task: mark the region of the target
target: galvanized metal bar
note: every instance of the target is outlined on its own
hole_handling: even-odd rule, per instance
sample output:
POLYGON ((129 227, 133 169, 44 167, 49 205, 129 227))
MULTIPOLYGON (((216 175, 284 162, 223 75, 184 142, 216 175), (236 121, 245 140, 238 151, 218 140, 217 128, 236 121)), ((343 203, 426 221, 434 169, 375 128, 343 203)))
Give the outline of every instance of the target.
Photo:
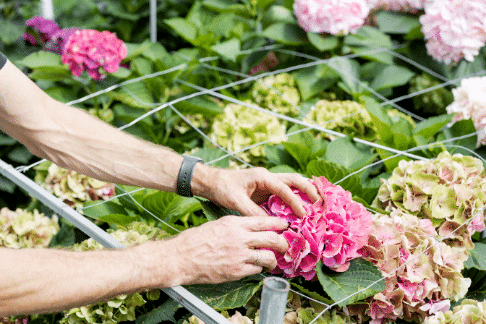
POLYGON ((157 0, 150 0, 150 36, 151 42, 156 42, 157 40, 157 0))
POLYGON ((54 20, 54 9, 52 0, 41 0, 41 15, 45 18, 50 20, 54 20))
POLYGON ((280 324, 284 323, 285 312, 290 285, 288 281, 282 278, 276 277, 268 277, 264 279, 261 299, 259 324, 280 324))
MULTIPOLYGON (((126 247, 124 245, 66 204, 33 181, 0 159, 0 174, 7 178, 34 197, 53 210, 58 215, 64 218, 85 233, 107 248, 121 249, 126 247)), ((181 286, 177 286, 171 288, 161 289, 168 295, 207 324, 231 324, 226 318, 181 286)))

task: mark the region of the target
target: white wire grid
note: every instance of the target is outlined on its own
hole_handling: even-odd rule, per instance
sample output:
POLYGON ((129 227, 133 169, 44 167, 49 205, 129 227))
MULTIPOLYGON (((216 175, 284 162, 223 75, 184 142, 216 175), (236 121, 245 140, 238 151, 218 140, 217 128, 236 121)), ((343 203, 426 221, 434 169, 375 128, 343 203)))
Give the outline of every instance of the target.
MULTIPOLYGON (((427 68, 395 51, 402 46, 397 46, 390 48, 378 48, 362 53, 324 59, 293 51, 287 50, 278 45, 269 45, 258 49, 243 51, 239 54, 248 54, 259 51, 272 51, 288 54, 307 59, 310 62, 282 69, 253 76, 213 66, 205 63, 219 60, 219 57, 209 57, 198 60, 200 64, 206 68, 240 77, 240 80, 210 89, 178 79, 174 81, 198 91, 165 103, 149 103, 137 98, 136 94, 130 93, 136 100, 146 105, 151 105, 156 107, 118 129, 122 130, 127 129, 143 119, 148 117, 168 107, 179 116, 205 139, 226 153, 222 156, 212 161, 206 161, 207 164, 213 164, 223 159, 232 158, 250 167, 253 167, 236 155, 257 146, 266 144, 271 141, 261 142, 237 151, 232 152, 217 143, 195 126, 180 112, 173 106, 178 102, 184 101, 199 96, 208 95, 249 107, 250 108, 305 127, 288 135, 294 134, 314 129, 335 136, 342 137, 346 135, 327 129, 321 125, 312 124, 271 111, 224 95, 219 91, 250 82, 261 82, 262 77, 287 72, 297 71, 304 68, 318 65, 326 64, 335 69, 339 69, 338 61, 384 52, 392 55, 397 59, 431 75, 444 83, 407 95, 392 99, 388 99, 377 92, 357 78, 353 80, 380 100, 382 106, 389 105, 418 120, 425 120, 421 117, 398 105, 399 102, 430 91, 451 85, 457 85, 462 79, 451 80, 427 68)), ((437 145, 448 147, 462 148, 478 158, 485 161, 482 157, 467 148, 452 143, 466 138, 475 136, 476 132, 470 134, 410 149, 406 151, 401 151, 356 138, 354 140, 363 144, 390 152, 390 156, 366 166, 339 180, 334 184, 338 184, 349 177, 390 159, 400 156, 406 156, 413 159, 428 160, 425 158, 411 153, 437 145)), ((315 323, 324 313, 340 303, 369 288, 392 275, 414 259, 427 252, 430 248, 448 238, 448 236, 439 239, 433 238, 435 243, 424 251, 418 256, 409 260, 404 264, 383 278, 374 282, 368 286, 330 305, 312 298, 292 289, 292 292, 322 305, 324 309, 309 324, 315 323)), ((137 82, 176 71, 181 71, 187 68, 189 64, 181 64, 176 67, 122 82, 74 101, 68 102, 68 106, 83 102, 89 99, 109 92, 128 84, 137 82)), ((88 206, 81 209, 97 206, 119 197, 128 195, 137 204, 156 219, 178 232, 177 230, 140 205, 131 195, 145 188, 141 188, 130 192, 126 192, 118 186, 124 193, 93 205, 88 206)), ((16 168, 19 172, 24 172, 44 161, 44 159, 33 164, 16 168)), ((467 226, 472 219, 470 220, 448 235, 451 235, 463 226, 467 226)), ((485 70, 470 76, 486 75, 485 70)), ((290 102, 289 103, 300 111, 300 107, 290 102)), ((286 98, 280 94, 285 101, 286 98)))

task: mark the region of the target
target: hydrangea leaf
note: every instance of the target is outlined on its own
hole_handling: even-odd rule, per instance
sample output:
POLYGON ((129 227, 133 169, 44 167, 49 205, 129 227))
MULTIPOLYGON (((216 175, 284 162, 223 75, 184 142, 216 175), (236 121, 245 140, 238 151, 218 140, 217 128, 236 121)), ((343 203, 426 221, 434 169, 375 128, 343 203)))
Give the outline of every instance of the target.
POLYGON ((84 204, 85 209, 83 209, 83 214, 93 219, 97 219, 102 216, 110 214, 127 214, 126 209, 121 205, 113 201, 108 201, 101 204, 97 201, 91 201, 84 204))
POLYGON ((265 145, 265 157, 267 158, 267 162, 271 165, 277 165, 275 166, 284 165, 288 165, 296 169, 298 166, 294 158, 284 149, 282 145, 265 145))
POLYGON ((324 264, 318 263, 316 270, 318 278, 325 292, 340 306, 345 306, 356 302, 379 293, 385 289, 385 282, 382 275, 376 266, 370 262, 363 259, 353 259, 347 271, 340 273, 324 273, 322 268, 324 264))
POLYGON ((266 29, 262 32, 262 36, 269 38, 281 43, 288 45, 299 45, 305 42, 306 38, 306 34, 297 24, 281 23, 276 23, 271 25, 266 29))
POLYGON ((201 207, 198 201, 194 198, 188 198, 182 197, 174 193, 158 191, 145 197, 142 202, 142 205, 149 210, 155 213, 159 217, 163 219, 176 218, 195 211, 200 209, 201 207))
MULTIPOLYGON (((193 151, 191 155, 196 156, 201 158, 207 163, 217 159, 225 155, 226 155, 226 153, 220 149, 212 148, 200 148, 195 151, 193 151)), ((229 160, 226 158, 223 159, 210 164, 213 166, 223 168, 228 168, 229 166, 229 160)))
POLYGON ((176 320, 174 316, 179 306, 177 302, 171 299, 169 299, 160 306, 147 313, 143 315, 138 317, 135 322, 137 324, 157 324, 163 321, 169 321, 176 324, 176 320))
POLYGON ((185 286, 185 288, 210 306, 217 310, 221 310, 232 309, 244 306, 263 284, 262 277, 257 275, 249 277, 237 281, 224 283, 213 285, 208 285, 204 284, 185 286))
POLYGON ((320 51, 328 51, 333 49, 339 46, 339 41, 338 37, 334 36, 328 36, 324 37, 319 34, 308 32, 307 31, 307 35, 308 37, 310 42, 320 51))
POLYGON ((206 97, 196 97, 174 104, 174 107, 178 109, 182 113, 188 113, 193 114, 200 113, 206 116, 211 116, 223 113, 223 109, 214 101, 206 97))
POLYGON ((475 269, 486 271, 486 244, 477 242, 474 245, 474 249, 470 251, 470 255, 466 262, 464 263, 464 267, 467 268, 477 268, 475 269))
POLYGON ((240 40, 236 38, 234 38, 229 40, 212 46, 211 49, 222 56, 223 57, 232 61, 235 62, 237 57, 240 52, 241 48, 240 40))
MULTIPOLYGON (((323 160, 313 160, 307 165, 306 172, 307 177, 311 178, 313 176, 317 177, 324 176, 332 183, 336 183, 351 173, 352 172, 343 166, 329 161, 323 160)), ((360 196, 362 188, 361 180, 356 174, 347 178, 343 181, 339 182, 340 186, 349 191, 355 195, 360 196)))
POLYGON ((448 115, 442 115, 434 117, 429 118, 416 124, 416 126, 413 130, 413 135, 419 135, 423 136, 426 140, 429 139, 440 131, 446 124, 450 122, 453 116, 452 113, 448 115))
POLYGON ((299 173, 295 169, 287 165, 280 165, 273 167, 269 169, 268 170, 273 173, 299 173))
POLYGON ((285 142, 281 144, 285 147, 285 148, 287 152, 289 152, 292 157, 297 161, 302 169, 304 169, 308 162, 311 155, 311 149, 307 146, 302 145, 294 143, 285 142))
POLYGON ((190 42, 194 42, 198 34, 196 26, 182 18, 178 17, 176 18, 168 19, 164 21, 164 22, 172 28, 178 34, 186 40, 190 42))
POLYGON ((124 214, 110 214, 108 215, 100 216, 97 220, 102 221, 110 224, 123 225, 121 226, 127 225, 136 220, 138 220, 138 217, 135 217, 124 214))
POLYGON ((39 51, 31 54, 26 57, 22 60, 15 62, 32 69, 49 66, 49 67, 62 65, 60 56, 54 53, 45 51, 39 51))
POLYGON ((378 25, 379 30, 385 33, 396 34, 408 34, 412 30, 417 27, 421 26, 420 22, 417 18, 412 16, 408 14, 403 14, 395 12, 387 11, 381 11, 376 14, 376 18, 378 25))
POLYGON ((389 88, 393 88, 399 86, 401 86, 408 83, 408 82, 415 74, 407 68, 399 66, 394 65, 390 65, 385 68, 378 73, 372 82, 371 87, 376 90, 381 90, 389 88))
POLYGON ((325 298, 318 293, 314 291, 309 290, 293 282, 291 282, 291 285, 301 292, 303 294, 321 302, 329 305, 332 304, 332 300, 325 298))
POLYGON ((216 220, 224 216, 230 215, 243 216, 237 211, 218 206, 212 202, 204 199, 198 198, 196 198, 200 203, 202 207, 204 213, 210 222, 211 221, 216 220))
POLYGON ((353 143, 350 138, 345 137, 336 139, 329 144, 325 153, 324 158, 328 161, 341 165, 351 170, 357 170, 367 165, 372 162, 375 158, 374 154, 369 150, 361 150, 356 147, 353 143))
POLYGON ((336 82, 339 78, 339 74, 333 69, 327 65, 319 65, 305 68, 301 69, 294 74, 297 85, 301 94, 303 100, 306 100, 320 93, 328 88, 336 82))

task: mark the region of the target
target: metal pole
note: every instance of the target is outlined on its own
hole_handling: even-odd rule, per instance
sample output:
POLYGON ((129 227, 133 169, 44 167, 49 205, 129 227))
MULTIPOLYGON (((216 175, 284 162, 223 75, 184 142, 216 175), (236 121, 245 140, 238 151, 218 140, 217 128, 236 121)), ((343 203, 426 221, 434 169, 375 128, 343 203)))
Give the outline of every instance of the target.
POLYGON ((156 42, 157 40, 157 0, 150 0, 150 34, 151 42, 156 42))
POLYGON ((290 285, 288 281, 282 278, 276 277, 266 277, 264 281, 261 300, 259 324, 279 324, 284 323, 285 312, 290 285))
POLYGON ((54 20, 54 10, 52 0, 41 0, 41 15, 45 18, 50 20, 54 20))
MULTIPOLYGON (((43 203, 54 211, 58 215, 64 218, 85 233, 107 248, 123 249, 125 246, 66 204, 33 181, 0 159, 0 173, 43 203)), ((168 295, 207 324, 231 324, 226 318, 181 286, 177 286, 171 288, 161 289, 168 295)))

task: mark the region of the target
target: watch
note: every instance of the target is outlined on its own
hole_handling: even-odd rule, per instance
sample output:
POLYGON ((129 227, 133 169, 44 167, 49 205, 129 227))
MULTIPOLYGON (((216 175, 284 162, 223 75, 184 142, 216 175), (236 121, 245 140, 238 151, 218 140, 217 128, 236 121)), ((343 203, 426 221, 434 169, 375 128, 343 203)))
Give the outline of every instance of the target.
POLYGON ((193 197, 191 189, 191 183, 192 177, 196 164, 200 162, 204 163, 204 160, 198 157, 190 156, 185 154, 179 171, 177 182, 177 194, 184 197, 193 197))

